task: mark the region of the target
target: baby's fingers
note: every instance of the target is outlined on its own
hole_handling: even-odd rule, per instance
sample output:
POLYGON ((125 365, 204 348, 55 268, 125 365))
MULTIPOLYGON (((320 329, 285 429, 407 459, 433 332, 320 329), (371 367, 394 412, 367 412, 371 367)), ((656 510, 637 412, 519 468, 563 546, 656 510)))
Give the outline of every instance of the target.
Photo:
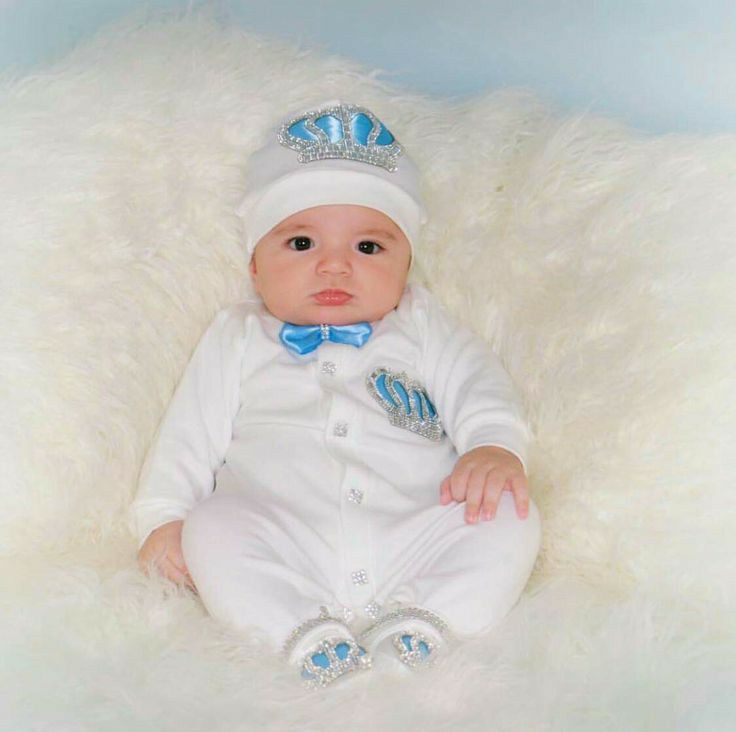
POLYGON ((519 518, 524 519, 528 517, 529 505, 529 494, 527 482, 525 476, 519 476, 510 479, 516 507, 517 514, 519 518))
POLYGON ((440 488, 440 504, 445 505, 449 504, 453 499, 450 490, 450 476, 447 476, 442 482, 440 488))
POLYGON ((507 482, 503 477, 495 475, 489 475, 485 485, 481 510, 481 515, 483 520, 490 520, 494 518, 496 513, 498 502, 507 482))
POLYGON ((483 472, 476 470, 470 474, 467 487, 466 500, 465 520, 469 523, 473 523, 477 522, 479 513, 484 496, 484 487, 486 480, 486 476, 483 472))
POLYGON ((163 575, 168 579, 178 584, 187 586, 191 589, 197 591, 191 577, 187 571, 182 571, 170 558, 166 558, 160 565, 160 569, 163 575))

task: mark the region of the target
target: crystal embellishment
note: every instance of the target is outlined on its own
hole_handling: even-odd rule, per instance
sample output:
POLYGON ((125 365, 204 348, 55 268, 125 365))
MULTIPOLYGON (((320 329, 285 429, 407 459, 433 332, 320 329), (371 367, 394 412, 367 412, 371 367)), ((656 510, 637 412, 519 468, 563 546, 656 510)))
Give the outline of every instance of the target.
POLYGON ((348 500, 356 505, 361 503, 363 499, 364 493, 358 489, 351 488, 348 493, 348 500))
POLYGON ((331 159, 345 159, 371 164, 394 173, 397 169, 397 162, 404 150, 393 135, 371 111, 363 107, 341 103, 316 109, 286 120, 278 130, 278 139, 281 145, 298 152, 298 161, 305 164, 313 161, 331 159))
POLYGON ((335 423, 333 430, 333 434, 337 437, 346 437, 348 433, 348 424, 342 421, 335 423))
POLYGON ((424 387, 417 381, 408 376, 405 372, 396 373, 387 368, 376 368, 366 379, 366 385, 369 392, 387 413, 390 424, 413 432, 432 441, 442 441, 444 432, 441 420, 424 387))
POLYGON ((366 570, 362 569, 351 573, 351 577, 353 584, 358 585, 363 585, 368 583, 368 576, 366 570))
POLYGON ((398 654, 400 660, 409 667, 416 669, 429 666, 434 661, 436 654, 434 653, 436 646, 426 635, 408 630, 404 630, 392 636, 392 643, 398 654))
POLYGON ((337 368, 335 363, 331 361, 324 361, 321 365, 321 372, 325 374, 332 375, 336 373, 337 368))
POLYGON ((368 605, 365 606, 364 611, 367 615, 373 619, 376 619, 380 615, 381 609, 381 605, 375 601, 371 601, 368 605))
POLYGON ((327 686, 345 674, 356 671, 369 669, 372 665, 370 655, 350 637, 338 638, 331 637, 322 641, 303 657, 301 676, 307 686, 311 688, 318 688, 327 686))

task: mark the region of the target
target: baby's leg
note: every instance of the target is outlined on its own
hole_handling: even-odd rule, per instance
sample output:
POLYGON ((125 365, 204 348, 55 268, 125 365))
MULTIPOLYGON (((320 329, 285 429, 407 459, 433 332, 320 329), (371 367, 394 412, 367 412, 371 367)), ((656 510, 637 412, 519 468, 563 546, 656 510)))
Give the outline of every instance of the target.
POLYGON ((203 603, 212 616, 231 627, 245 631, 254 627, 263 630, 292 663, 304 664, 306 658, 316 657, 314 663, 323 664, 328 671, 349 670, 367 665, 347 625, 327 609, 340 607, 330 586, 330 580, 299 544, 298 540, 270 517, 259 513, 240 496, 232 493, 215 494, 194 507, 185 521, 182 532, 182 549, 187 566, 203 603))
POLYGON ((436 539, 443 544, 443 551, 438 554, 413 577, 409 577, 394 593, 394 599, 419 605, 432 610, 444 618, 455 636, 470 636, 485 632, 501 621, 517 602, 531 574, 540 547, 541 529, 538 510, 531 500, 527 519, 520 519, 517 515, 512 494, 504 491, 499 502, 495 519, 470 525, 464 522, 465 504, 456 504, 450 507, 444 534, 436 539))
POLYGON ((499 503, 496 516, 493 520, 470 525, 464 521, 464 503, 440 508, 444 513, 437 522, 437 508, 431 511, 431 527, 423 539, 405 552, 415 560, 403 565, 400 575, 394 574, 382 591, 383 616, 359 637, 372 653, 380 645, 387 647, 387 637, 405 663, 418 666, 434 655, 433 651, 447 636, 466 637, 485 632, 505 617, 518 599, 530 576, 540 545, 540 522, 537 507, 531 502, 528 518, 522 520, 517 517, 512 494, 505 492, 499 503))

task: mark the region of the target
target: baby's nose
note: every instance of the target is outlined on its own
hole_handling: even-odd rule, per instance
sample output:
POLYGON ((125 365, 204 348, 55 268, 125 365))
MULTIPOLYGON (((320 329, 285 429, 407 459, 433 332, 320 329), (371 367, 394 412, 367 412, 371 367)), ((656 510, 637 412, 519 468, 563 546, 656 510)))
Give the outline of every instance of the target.
POLYGON ((318 269, 321 272, 333 274, 348 274, 351 270, 351 264, 348 256, 341 252, 327 253, 319 260, 318 269))

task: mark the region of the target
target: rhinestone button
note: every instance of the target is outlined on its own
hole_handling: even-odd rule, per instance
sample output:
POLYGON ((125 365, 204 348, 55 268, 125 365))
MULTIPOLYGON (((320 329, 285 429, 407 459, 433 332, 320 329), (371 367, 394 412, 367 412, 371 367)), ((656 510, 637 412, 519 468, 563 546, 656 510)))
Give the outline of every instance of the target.
POLYGON ((352 580, 355 585, 362 585, 368 583, 368 577, 367 573, 364 569, 360 569, 360 570, 352 572, 351 575, 352 580))
POLYGON ((373 601, 364 607, 364 612, 370 617, 375 619, 379 616, 381 609, 380 603, 373 601))
POLYGON ((321 373, 332 375, 336 373, 337 367, 335 363, 331 361, 324 361, 321 365, 321 373))
POLYGON ((364 496, 363 492, 355 488, 351 488, 348 493, 348 500, 356 504, 360 504, 362 501, 364 496))
POLYGON ((333 429, 333 434, 338 437, 343 437, 347 436, 348 432, 348 424, 345 422, 336 422, 333 429))

